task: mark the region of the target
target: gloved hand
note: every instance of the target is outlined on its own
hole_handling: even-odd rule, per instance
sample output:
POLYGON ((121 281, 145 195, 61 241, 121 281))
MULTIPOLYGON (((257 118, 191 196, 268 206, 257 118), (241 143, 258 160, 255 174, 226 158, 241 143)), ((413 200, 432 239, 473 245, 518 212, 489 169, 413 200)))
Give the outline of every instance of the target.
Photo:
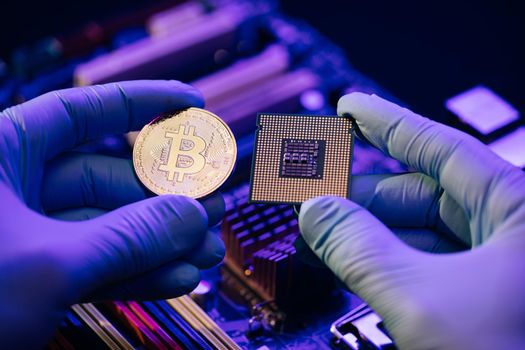
POLYGON ((300 227, 305 240, 313 250, 351 289, 367 302, 383 318, 387 329, 401 349, 525 349, 525 224, 525 176, 522 171, 501 159, 475 139, 461 132, 422 117, 374 95, 355 93, 340 98, 337 114, 352 114, 364 137, 379 149, 421 172, 399 175, 363 177, 353 184, 352 201, 330 197, 318 197, 303 204, 300 215, 300 227), (440 235, 453 235, 473 248, 468 251, 438 255, 414 249, 403 243, 387 226, 431 230, 440 235))
POLYGON ((52 92, 20 105, 7 109, 0 114, 0 341, 5 349, 26 349, 41 346, 53 335, 54 329, 70 305, 82 301, 107 298, 130 299, 146 299, 175 297, 191 291, 199 281, 199 269, 210 267, 223 259, 224 246, 220 238, 206 230, 216 224, 223 215, 224 205, 221 195, 215 195, 200 203, 187 197, 167 195, 147 199, 147 193, 135 177, 130 160, 90 154, 67 152, 77 145, 104 135, 139 129, 157 115, 169 111, 204 104, 200 93, 191 87, 175 81, 133 81, 52 92), (77 222, 69 222, 44 216, 44 212, 61 219, 86 219, 104 214, 94 219, 77 222))

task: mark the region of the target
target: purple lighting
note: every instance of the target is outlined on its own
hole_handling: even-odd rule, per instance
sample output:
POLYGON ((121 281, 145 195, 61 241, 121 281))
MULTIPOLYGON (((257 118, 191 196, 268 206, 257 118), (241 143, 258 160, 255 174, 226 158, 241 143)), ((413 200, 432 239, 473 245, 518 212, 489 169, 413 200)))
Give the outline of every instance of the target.
POLYGON ((320 109, 324 106, 325 102, 325 99, 323 95, 320 91, 316 90, 308 90, 303 93, 300 98, 301 105, 305 108, 311 111, 315 111, 320 109))
POLYGON ((514 165, 522 168, 525 167, 525 127, 520 127, 513 132, 497 140, 489 145, 490 149, 501 157, 509 162, 514 165))
POLYGON ((485 136, 496 130, 518 119, 520 114, 513 106, 489 89, 483 86, 477 86, 449 99, 445 103, 447 109, 454 113, 464 122, 468 124, 485 136))

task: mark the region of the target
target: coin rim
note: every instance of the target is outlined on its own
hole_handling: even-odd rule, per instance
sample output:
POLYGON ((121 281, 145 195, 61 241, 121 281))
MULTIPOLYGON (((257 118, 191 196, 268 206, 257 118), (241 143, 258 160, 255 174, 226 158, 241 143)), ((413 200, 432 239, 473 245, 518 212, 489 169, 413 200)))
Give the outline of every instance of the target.
POLYGON ((207 110, 196 107, 189 107, 191 108, 184 109, 177 112, 169 113, 157 117, 143 127, 138 134, 133 147, 133 164, 135 172, 142 184, 152 192, 158 195, 168 194, 185 196, 196 199, 203 198, 217 190, 230 176, 236 164, 237 158, 237 146, 235 137, 229 126, 217 115, 207 110), (144 171, 139 171, 138 160, 138 148, 139 140, 143 140, 140 143, 144 143, 146 131, 153 128, 151 125, 159 119, 164 118, 168 119, 179 113, 183 113, 192 110, 207 114, 213 118, 217 119, 225 128, 230 135, 233 141, 233 161, 224 178, 220 181, 212 189, 197 196, 192 196, 185 194, 166 192, 160 192, 152 188, 146 183, 148 178, 144 173, 144 171))

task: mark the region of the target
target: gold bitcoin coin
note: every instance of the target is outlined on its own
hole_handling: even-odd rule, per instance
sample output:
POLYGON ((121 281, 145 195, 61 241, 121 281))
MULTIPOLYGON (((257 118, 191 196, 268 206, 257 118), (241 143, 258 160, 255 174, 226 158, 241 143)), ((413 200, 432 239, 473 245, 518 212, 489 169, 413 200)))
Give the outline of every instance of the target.
POLYGON ((233 170, 236 159, 237 149, 234 137, 230 129, 219 117, 208 111, 193 107, 174 114, 157 118, 141 130, 136 140, 133 150, 133 162, 136 173, 143 184, 155 194, 172 194, 183 195, 195 198, 201 198, 213 192, 226 180, 233 170))

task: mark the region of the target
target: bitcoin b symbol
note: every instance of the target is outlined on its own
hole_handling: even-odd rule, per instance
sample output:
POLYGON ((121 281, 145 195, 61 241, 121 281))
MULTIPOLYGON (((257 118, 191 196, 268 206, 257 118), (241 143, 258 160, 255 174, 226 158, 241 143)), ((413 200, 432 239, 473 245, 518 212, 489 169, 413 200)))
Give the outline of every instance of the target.
POLYGON ((175 178, 175 174, 177 174, 176 182, 182 182, 185 175, 197 173, 204 168, 206 161, 205 157, 201 153, 206 149, 206 144, 204 140, 195 134, 195 126, 189 126, 187 132, 185 125, 180 125, 178 132, 166 131, 165 137, 171 139, 171 143, 166 163, 159 166, 159 170, 167 173, 167 179, 172 182, 175 178))

